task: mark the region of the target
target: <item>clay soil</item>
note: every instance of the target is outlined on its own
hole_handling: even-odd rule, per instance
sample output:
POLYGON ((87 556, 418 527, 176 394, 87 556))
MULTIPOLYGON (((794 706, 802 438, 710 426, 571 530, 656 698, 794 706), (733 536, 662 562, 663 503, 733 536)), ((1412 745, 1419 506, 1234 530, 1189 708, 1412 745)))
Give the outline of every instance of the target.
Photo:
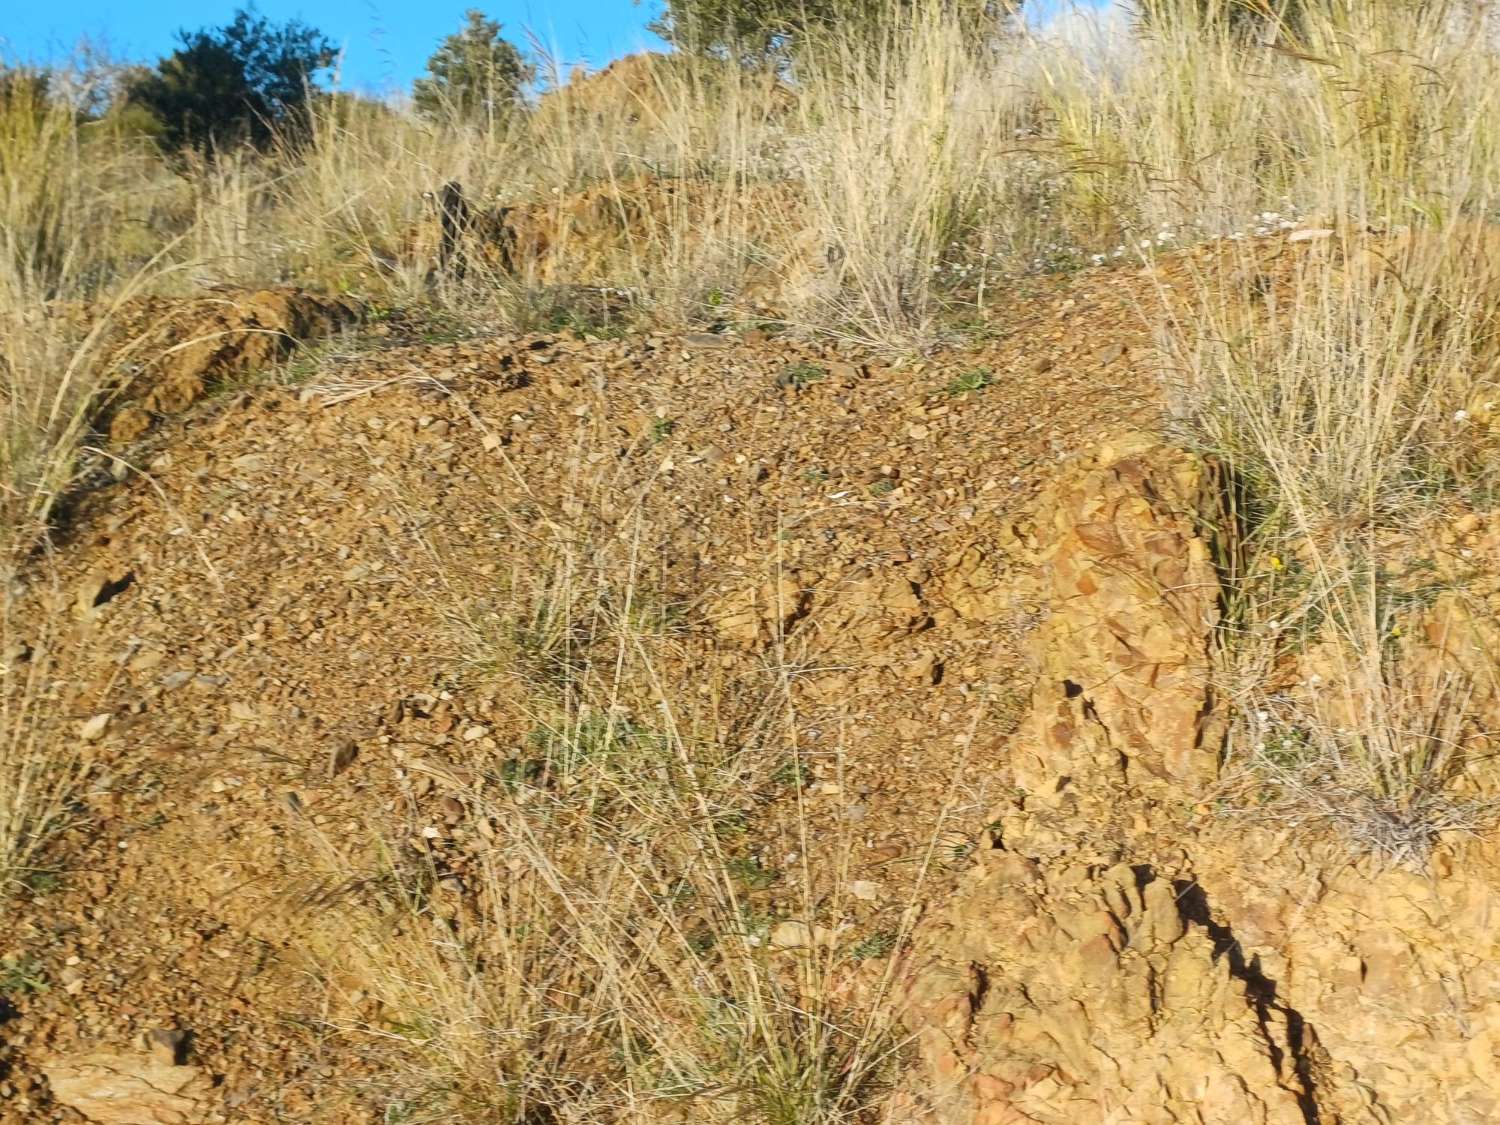
MULTIPOLYGON (((541 528, 563 526, 634 537, 636 594, 671 618, 674 644, 662 671, 687 698, 782 676, 795 714, 782 739, 795 772, 769 760, 754 777, 744 849, 769 869, 802 851, 880 889, 845 912, 849 942, 897 927, 919 877, 939 882, 932 842, 961 860, 1004 779, 999 748, 1030 690, 1022 642, 1038 616, 1006 553, 1014 522, 1063 459, 1118 429, 1156 424, 1159 364, 1143 315, 1167 272, 1124 269, 1030 283, 995 308, 990 338, 913 361, 750 334, 627 337, 466 335, 449 343, 416 343, 398 322, 347 330, 294 372, 276 368, 240 389, 181 404, 145 439, 116 447, 129 469, 101 475, 16 603, 30 629, 65 620, 62 635, 28 655, 72 683, 70 724, 107 714, 71 824, 48 855, 49 872, 0 919, 0 950, 45 985, 11 990, 0 1029, 0 1119, 9 1124, 82 1120, 51 1097, 42 1067, 84 1049, 130 1049, 151 1031, 186 1030, 186 1057, 211 1076, 210 1121, 343 1122, 379 1119, 381 1046, 334 1033, 330 1000, 302 957, 307 878, 299 835, 412 837, 460 874, 486 840, 453 812, 452 777, 524 757, 534 719, 525 679, 475 663, 471 620, 502 604, 518 573, 544 564, 541 528)), ((791 877, 760 892, 771 917, 783 911, 791 877)), ((133 412, 117 437, 137 439, 149 426, 133 412)))

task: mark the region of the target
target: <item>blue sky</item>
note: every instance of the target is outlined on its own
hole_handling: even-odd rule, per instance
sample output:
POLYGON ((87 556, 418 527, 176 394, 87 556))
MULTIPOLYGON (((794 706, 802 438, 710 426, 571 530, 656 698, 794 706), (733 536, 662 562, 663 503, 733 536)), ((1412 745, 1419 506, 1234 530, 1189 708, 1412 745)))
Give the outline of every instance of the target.
MULTIPOLYGON (((582 61, 596 68, 633 51, 666 46, 645 28, 660 12, 660 0, 419 0, 257 0, 256 9, 274 21, 299 18, 324 32, 344 53, 340 86, 380 94, 408 88, 442 38, 461 27, 465 10, 475 6, 504 25, 506 36, 529 51, 532 35, 563 63, 563 74, 582 61)), ((245 0, 7 0, 0 0, 0 61, 42 63, 66 60, 85 39, 100 47, 114 60, 152 62, 173 49, 177 29, 224 25, 245 0)), ((1029 0, 1025 9, 1033 23, 1050 23, 1068 9, 1097 12, 1120 0, 1029 0)))
MULTIPOLYGON (((346 52, 341 84, 348 88, 384 91, 409 85, 441 39, 461 26, 465 9, 477 6, 504 25, 506 36, 524 47, 528 30, 569 66, 582 60, 598 67, 621 55, 662 43, 644 29, 660 8, 657 0, 487 0, 259 0, 256 9, 274 21, 297 17, 318 28, 346 52)), ((177 29, 226 24, 244 0, 25 0, 0 0, 0 59, 41 63, 69 57, 75 45, 86 38, 107 48, 109 56, 120 60, 151 61, 171 51, 177 29)))

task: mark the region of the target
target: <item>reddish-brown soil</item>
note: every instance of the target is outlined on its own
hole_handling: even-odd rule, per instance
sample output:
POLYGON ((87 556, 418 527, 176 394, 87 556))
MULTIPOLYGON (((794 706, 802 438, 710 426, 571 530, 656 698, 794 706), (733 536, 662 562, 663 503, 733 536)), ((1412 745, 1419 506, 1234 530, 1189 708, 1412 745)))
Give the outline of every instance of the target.
MULTIPOLYGON (((300 387, 263 384, 193 405, 126 453, 139 471, 90 494, 16 603, 24 620, 67 622, 63 636, 31 657, 80 686, 71 722, 109 713, 73 823, 48 856, 56 871, 0 919, 0 956, 30 958, 47 987, 10 994, 0 1033, 0 1122, 78 1121, 51 1099, 40 1066, 87 1047, 127 1048, 152 1029, 187 1029, 190 1059, 213 1075, 212 1121, 345 1122, 376 1119, 380 1047, 332 1033, 326 995, 299 956, 306 824, 332 837, 447 823, 446 793, 410 765, 461 772, 476 753, 503 757, 528 737, 524 692, 512 678, 476 672, 455 610, 493 610, 529 564, 545 565, 543 529, 562 525, 640 538, 635 582, 681 629, 674 675, 689 695, 790 667, 794 741, 809 772, 759 804, 749 836, 765 856, 848 847, 854 876, 880 885, 878 899, 850 905, 852 933, 870 933, 901 913, 935 835, 959 854, 996 794, 1000 743, 1030 685, 1019 643, 1037 615, 1007 556, 1011 525, 1062 459, 1116 430, 1157 424, 1159 364, 1146 318, 1170 265, 1153 277, 1129 268, 1025 285, 992 312, 993 337, 911 362, 767 337, 645 336, 616 341, 488 335, 435 345, 370 334, 347 359, 335 347, 300 387)), ((434 844, 456 870, 484 839, 455 827, 434 844)))

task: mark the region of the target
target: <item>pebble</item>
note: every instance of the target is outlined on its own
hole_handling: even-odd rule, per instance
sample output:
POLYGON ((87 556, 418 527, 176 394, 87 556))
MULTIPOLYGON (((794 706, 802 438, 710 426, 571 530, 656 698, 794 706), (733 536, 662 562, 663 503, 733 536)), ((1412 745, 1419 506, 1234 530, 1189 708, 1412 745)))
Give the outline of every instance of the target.
POLYGON ((112 718, 111 713, 100 713, 85 721, 80 727, 79 734, 84 741, 95 741, 103 735, 112 718))

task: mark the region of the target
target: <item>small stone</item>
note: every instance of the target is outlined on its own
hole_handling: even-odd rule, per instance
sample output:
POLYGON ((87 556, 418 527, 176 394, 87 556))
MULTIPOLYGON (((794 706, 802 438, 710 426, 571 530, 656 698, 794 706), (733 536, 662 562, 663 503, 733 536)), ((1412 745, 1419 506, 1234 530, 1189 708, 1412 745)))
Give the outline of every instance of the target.
POLYGON ((848 889, 851 896, 861 901, 872 902, 877 900, 879 892, 879 884, 869 880, 853 880, 848 885, 848 889))
POLYGON ((336 777, 351 765, 357 756, 358 752, 358 745, 352 740, 343 740, 331 752, 329 762, 329 777, 336 777))
POLYGON ((146 1036, 147 1046, 153 1058, 163 1064, 171 1066, 180 1066, 184 1063, 187 1043, 187 1033, 179 1029, 158 1028, 148 1032, 146 1036))
POLYGON ((110 713, 102 713, 94 716, 84 722, 80 728, 79 735, 85 741, 94 741, 103 735, 112 717, 110 713))

